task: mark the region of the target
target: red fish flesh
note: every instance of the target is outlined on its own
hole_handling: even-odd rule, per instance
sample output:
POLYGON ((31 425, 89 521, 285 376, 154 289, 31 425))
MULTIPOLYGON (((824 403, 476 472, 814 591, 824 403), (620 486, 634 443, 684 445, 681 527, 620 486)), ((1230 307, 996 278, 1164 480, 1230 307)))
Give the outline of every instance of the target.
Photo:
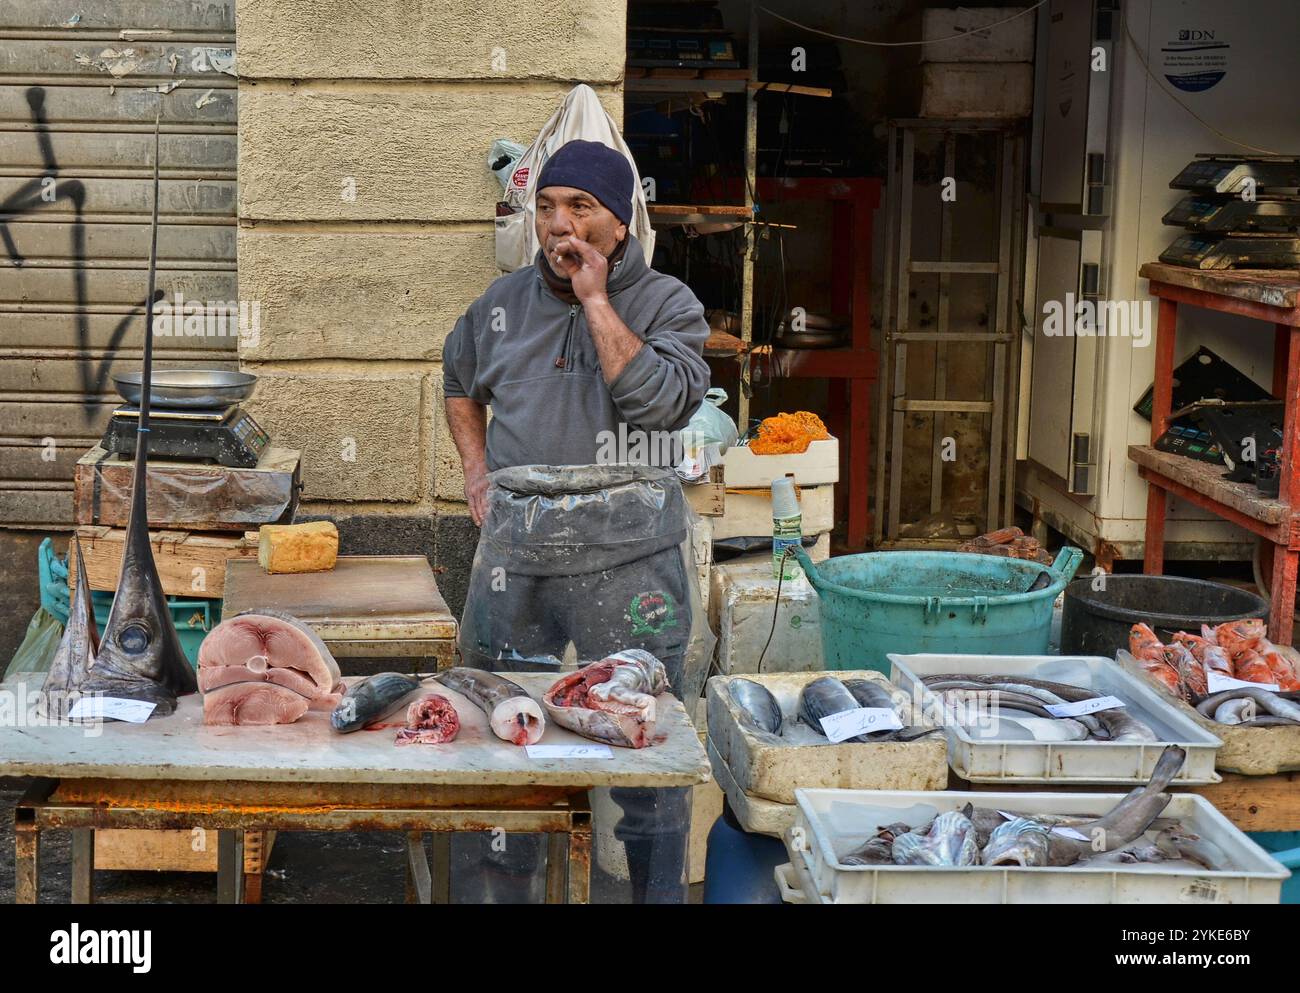
POLYGON ((633 648, 587 665, 557 681, 543 696, 542 701, 551 717, 559 725, 591 739, 625 747, 643 748, 653 740, 656 717, 656 696, 669 688, 664 665, 650 653, 633 648))
POLYGON ((430 693, 411 703, 407 712, 407 726, 398 731, 395 741, 397 745, 424 744, 440 744, 454 740, 460 729, 459 716, 454 706, 448 698, 440 694, 430 693))

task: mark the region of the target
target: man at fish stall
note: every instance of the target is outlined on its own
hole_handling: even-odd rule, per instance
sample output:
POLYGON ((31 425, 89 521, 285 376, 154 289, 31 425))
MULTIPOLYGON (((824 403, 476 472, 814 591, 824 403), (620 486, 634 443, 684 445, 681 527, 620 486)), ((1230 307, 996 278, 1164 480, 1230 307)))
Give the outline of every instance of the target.
MULTIPOLYGON (((687 533, 685 500, 670 461, 678 446, 657 444, 685 427, 710 384, 702 349, 709 333, 702 306, 686 285, 649 267, 642 247, 628 229, 633 213, 634 172, 622 154, 600 143, 574 139, 557 150, 541 169, 536 193, 536 234, 541 247, 532 266, 498 278, 458 321, 443 349, 446 417, 463 464, 466 496, 474 523, 481 527, 458 643, 465 664, 495 671, 554 670, 571 640, 581 660, 597 660, 623 648, 645 648, 665 664, 673 691, 680 696, 692 617, 681 544, 687 533), (638 448, 650 458, 640 465, 627 452, 638 448)), ((634 901, 675 902, 685 899, 684 869, 689 813, 687 789, 621 789, 609 791, 623 813, 614 833, 626 848, 634 901)), ((456 865, 472 860, 484 868, 475 880, 452 881, 458 897, 479 902, 538 902, 544 894, 544 848, 538 835, 504 838, 505 852, 489 836, 461 835, 453 841, 456 865)))

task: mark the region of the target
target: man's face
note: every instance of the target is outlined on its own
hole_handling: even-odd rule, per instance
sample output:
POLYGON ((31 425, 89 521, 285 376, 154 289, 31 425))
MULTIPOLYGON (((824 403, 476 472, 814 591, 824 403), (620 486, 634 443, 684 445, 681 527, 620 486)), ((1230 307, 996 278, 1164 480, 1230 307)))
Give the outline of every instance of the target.
POLYGON ((588 192, 570 187, 550 186, 538 191, 536 199, 536 231, 539 242, 553 263, 556 245, 568 238, 575 237, 587 242, 604 255, 609 256, 626 237, 628 228, 607 208, 588 192))

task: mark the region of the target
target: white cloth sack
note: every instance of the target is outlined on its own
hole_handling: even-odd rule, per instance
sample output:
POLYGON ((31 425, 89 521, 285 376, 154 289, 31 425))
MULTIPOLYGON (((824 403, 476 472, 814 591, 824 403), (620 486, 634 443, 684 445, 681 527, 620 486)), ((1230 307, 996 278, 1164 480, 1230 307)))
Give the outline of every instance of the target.
POLYGON ((633 214, 629 229, 643 247, 647 264, 651 261, 655 240, 638 171, 629 149, 619 133, 616 123, 604 109, 594 91, 585 84, 577 84, 566 96, 561 106, 551 117, 517 163, 508 183, 504 198, 515 210, 511 215, 495 218, 495 241, 497 266, 503 271, 510 272, 531 264, 539 248, 535 227, 535 198, 537 177, 552 154, 568 141, 578 139, 600 142, 622 153, 631 167, 634 179, 633 214))

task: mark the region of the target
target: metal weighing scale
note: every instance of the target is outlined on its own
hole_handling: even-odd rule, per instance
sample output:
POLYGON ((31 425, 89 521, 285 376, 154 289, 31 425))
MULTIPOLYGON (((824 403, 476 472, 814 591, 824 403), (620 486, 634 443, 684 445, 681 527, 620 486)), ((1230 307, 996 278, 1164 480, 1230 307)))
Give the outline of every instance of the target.
MULTIPOLYGON (((203 460, 229 467, 247 468, 256 467, 269 441, 269 434, 235 403, 220 410, 171 410, 154 407, 150 409, 149 455, 185 460, 203 460)), ((114 411, 101 444, 107 451, 127 455, 134 455, 140 409, 132 405, 124 405, 114 411)))
POLYGON ((1171 188, 1201 193, 1240 194, 1247 189, 1246 180, 1254 180, 1254 192, 1269 189, 1300 189, 1300 156, 1236 156, 1217 154, 1198 155, 1170 184, 1171 188))
POLYGON ((1189 194, 1163 216, 1163 224, 1217 233, 1240 232, 1283 232, 1300 231, 1300 197, 1270 197, 1249 201, 1230 195, 1189 194))
MULTIPOLYGON (((150 403, 149 454, 168 458, 213 462, 228 467, 251 468, 257 465, 270 437, 237 403, 251 395, 257 378, 251 374, 223 369, 154 370, 149 389, 150 403)), ((140 373, 124 373, 113 379, 126 404, 114 411, 101 444, 106 451, 127 455, 135 453, 142 392, 140 373)))
POLYGON ((1204 270, 1246 269, 1250 268, 1285 269, 1300 267, 1300 237, 1292 235, 1236 235, 1222 236, 1192 232, 1178 237, 1158 258, 1163 263, 1204 270))

